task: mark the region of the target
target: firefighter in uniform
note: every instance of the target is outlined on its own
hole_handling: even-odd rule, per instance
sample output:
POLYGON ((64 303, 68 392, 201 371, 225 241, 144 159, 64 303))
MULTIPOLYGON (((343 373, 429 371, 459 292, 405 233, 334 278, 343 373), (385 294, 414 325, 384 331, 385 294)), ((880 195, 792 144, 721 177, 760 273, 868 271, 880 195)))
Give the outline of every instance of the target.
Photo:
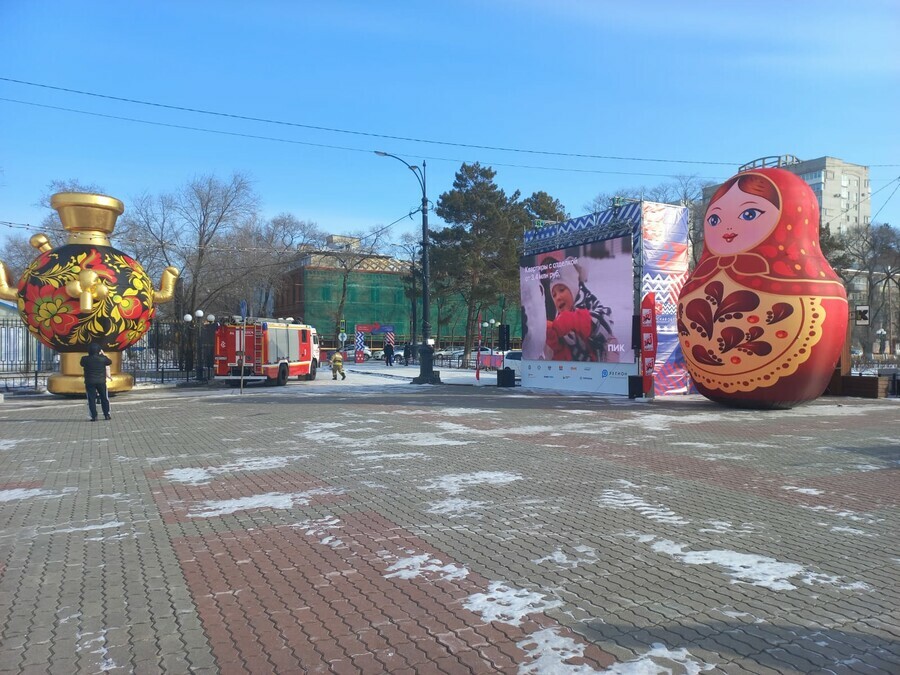
POLYGON ((333 380, 336 380, 339 373, 342 380, 347 379, 343 369, 343 357, 339 351, 335 351, 331 358, 331 363, 333 378, 333 380))

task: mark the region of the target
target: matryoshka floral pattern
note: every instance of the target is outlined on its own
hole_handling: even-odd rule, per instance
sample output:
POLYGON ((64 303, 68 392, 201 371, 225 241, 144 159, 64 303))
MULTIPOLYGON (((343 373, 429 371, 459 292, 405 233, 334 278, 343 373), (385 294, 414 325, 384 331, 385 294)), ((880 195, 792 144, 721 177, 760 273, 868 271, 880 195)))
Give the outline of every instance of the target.
POLYGON ((96 341, 109 350, 121 351, 138 341, 146 332, 155 313, 152 283, 140 265, 134 259, 111 247, 70 244, 43 253, 29 265, 18 284, 18 308, 30 331, 44 344, 60 352, 83 351, 85 345, 96 341), (90 312, 82 312, 78 298, 69 296, 65 284, 77 279, 82 270, 92 270, 107 290, 105 297, 99 295, 90 312))

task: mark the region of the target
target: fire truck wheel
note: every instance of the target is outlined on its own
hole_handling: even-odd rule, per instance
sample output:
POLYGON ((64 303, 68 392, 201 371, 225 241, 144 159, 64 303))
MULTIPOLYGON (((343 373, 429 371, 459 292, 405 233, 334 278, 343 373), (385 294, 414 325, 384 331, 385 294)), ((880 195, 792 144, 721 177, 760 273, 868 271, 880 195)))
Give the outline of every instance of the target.
POLYGON ((288 375, 288 370, 286 365, 282 364, 279 369, 276 383, 278 387, 279 386, 283 386, 287 383, 288 375))
POLYGON ((310 371, 306 378, 308 381, 312 381, 316 379, 317 369, 317 361, 313 360, 310 366, 310 371))

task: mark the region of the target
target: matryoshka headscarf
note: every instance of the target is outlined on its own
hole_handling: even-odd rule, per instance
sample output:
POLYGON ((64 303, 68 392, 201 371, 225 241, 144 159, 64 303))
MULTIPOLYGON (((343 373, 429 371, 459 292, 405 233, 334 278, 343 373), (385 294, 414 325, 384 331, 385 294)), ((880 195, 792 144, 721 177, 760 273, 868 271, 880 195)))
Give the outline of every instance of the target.
MULTIPOLYGON (((703 285, 720 269, 741 285, 760 291, 824 297, 846 297, 843 285, 824 257, 819 247, 819 209, 815 195, 809 186, 798 176, 784 169, 768 168, 740 173, 727 181, 717 190, 710 202, 709 209, 737 183, 740 190, 768 199, 779 212, 778 221, 767 237, 753 248, 743 252, 718 256, 704 243, 703 253, 690 280, 680 292, 684 295, 703 285)), ((708 208, 705 218, 710 216, 708 208)))

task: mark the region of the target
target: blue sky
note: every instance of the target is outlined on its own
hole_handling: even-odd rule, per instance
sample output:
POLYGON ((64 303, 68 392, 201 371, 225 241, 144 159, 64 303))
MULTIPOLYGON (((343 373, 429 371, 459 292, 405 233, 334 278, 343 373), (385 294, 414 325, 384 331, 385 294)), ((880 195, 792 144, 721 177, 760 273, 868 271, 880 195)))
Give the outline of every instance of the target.
MULTIPOLYGON (((900 226, 900 193, 888 200, 900 171, 900 48, 900 4, 894 0, 817 1, 519 0, 269 2, 129 2, 0 0, 0 77, 122 98, 291 123, 273 124, 185 112, 0 81, 0 221, 37 225, 46 212, 36 204, 51 180, 74 178, 98 185, 127 204, 134 194, 170 192, 196 175, 244 172, 253 177, 266 218, 286 211, 336 234, 392 223, 417 207, 421 194, 414 177, 399 162, 373 154, 379 149, 401 156, 412 165, 427 161, 428 196, 435 203, 463 161, 491 165, 506 192, 547 190, 577 217, 597 194, 640 185, 651 186, 683 173, 724 180, 741 164, 765 155, 793 154, 805 159, 829 155, 871 167, 874 216, 900 226)), ((418 230, 418 216, 397 223, 395 233, 418 230)), ((23 230, 0 225, 0 238, 23 230)))

